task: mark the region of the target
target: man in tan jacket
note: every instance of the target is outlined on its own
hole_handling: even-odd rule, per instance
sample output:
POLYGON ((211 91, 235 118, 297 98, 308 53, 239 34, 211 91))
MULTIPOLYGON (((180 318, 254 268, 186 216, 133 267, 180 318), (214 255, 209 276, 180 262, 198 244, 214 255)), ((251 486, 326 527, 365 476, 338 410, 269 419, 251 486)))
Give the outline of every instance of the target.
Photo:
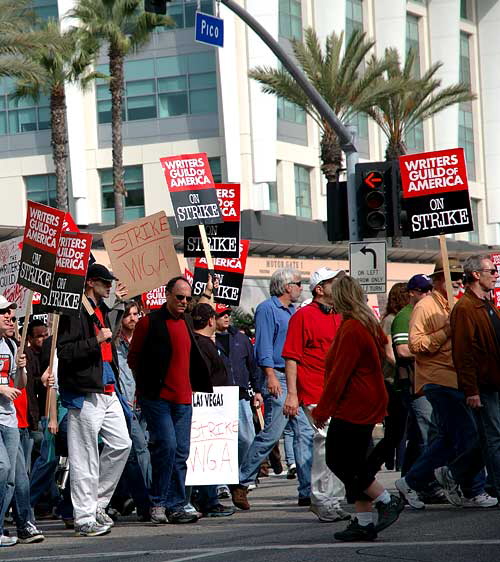
MULTIPOLYGON (((476 454, 472 459, 462 459, 459 455, 475 448, 479 443, 475 424, 470 410, 465 403, 464 394, 458 388, 457 376, 452 358, 450 315, 450 309, 447 297, 443 267, 441 263, 437 263, 432 277, 434 290, 416 304, 410 320, 409 349, 415 356, 415 393, 423 392, 433 407, 433 414, 437 429, 437 434, 404 478, 397 480, 395 484, 401 495, 405 498, 421 490, 436 477, 451 504, 459 506, 468 505, 479 507, 489 507, 496 504, 497 500, 484 493, 484 478, 482 457, 476 454), (460 492, 457 483, 461 485, 464 498, 460 492)), ((463 277, 463 270, 458 261, 450 258, 450 268, 452 279, 458 280, 463 277)))

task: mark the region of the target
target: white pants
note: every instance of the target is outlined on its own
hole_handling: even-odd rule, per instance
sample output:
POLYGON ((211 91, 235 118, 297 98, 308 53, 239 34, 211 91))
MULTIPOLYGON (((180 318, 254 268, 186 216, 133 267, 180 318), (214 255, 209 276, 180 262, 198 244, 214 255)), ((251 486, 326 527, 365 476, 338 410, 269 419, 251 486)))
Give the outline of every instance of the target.
POLYGON ((128 458, 131 442, 122 408, 116 394, 110 395, 93 393, 86 395, 82 409, 68 409, 68 447, 70 467, 71 496, 74 509, 75 525, 81 525, 95 521, 97 507, 106 508, 110 501, 128 458), (99 434, 105 446, 99 456, 98 444, 99 434))
POLYGON ((311 474, 311 501, 312 505, 321 506, 330 506, 335 509, 340 507, 340 502, 345 498, 345 489, 343 484, 338 477, 333 474, 326 464, 325 449, 326 438, 330 420, 326 423, 324 428, 320 429, 317 428, 311 415, 311 411, 317 406, 315 405, 302 406, 306 415, 314 431, 313 442, 313 456, 311 474))

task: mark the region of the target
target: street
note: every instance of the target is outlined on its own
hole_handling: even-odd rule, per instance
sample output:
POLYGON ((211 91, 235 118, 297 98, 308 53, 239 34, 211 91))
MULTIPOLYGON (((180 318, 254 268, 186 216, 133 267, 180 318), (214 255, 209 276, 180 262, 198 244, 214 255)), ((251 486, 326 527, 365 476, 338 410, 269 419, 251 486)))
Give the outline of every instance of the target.
MULTIPOLYGON (((499 508, 481 509, 460 509, 450 506, 428 506, 425 511, 417 512, 406 508, 397 523, 380 535, 376 543, 335 543, 332 533, 344 527, 345 523, 321 523, 307 509, 296 505, 296 480, 286 480, 284 474, 262 479, 260 487, 249 494, 252 510, 246 512, 238 511, 232 518, 204 519, 193 525, 161 526, 135 522, 133 516, 119 522, 110 535, 104 537, 88 538, 75 537, 72 531, 65 530, 60 521, 40 521, 46 539, 43 543, 2 549, 1 560, 31 561, 98 560, 103 562, 115 560, 131 562, 183 562, 192 560, 226 562, 249 562, 261 558, 269 562, 309 562, 337 560, 344 562, 416 561, 421 562, 492 562, 500 559, 500 512, 499 508)), ((382 472, 381 479, 390 489, 398 476, 397 472, 382 472)))

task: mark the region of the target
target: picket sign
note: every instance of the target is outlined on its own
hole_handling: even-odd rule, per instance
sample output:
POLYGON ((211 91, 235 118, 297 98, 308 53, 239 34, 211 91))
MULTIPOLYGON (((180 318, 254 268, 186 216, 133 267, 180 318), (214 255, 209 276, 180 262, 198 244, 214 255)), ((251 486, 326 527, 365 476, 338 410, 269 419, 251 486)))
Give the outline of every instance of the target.
MULTIPOLYGON (((52 374, 53 373, 55 353, 57 341, 59 321, 60 317, 59 313, 53 313, 52 318, 52 337, 50 353, 49 368, 49 373, 52 374)), ((50 421, 51 411, 51 402, 56 399, 56 392, 54 388, 50 387, 47 393, 46 407, 45 411, 45 415, 50 421)))
POLYGON ((454 295, 449 264, 448 257, 448 252, 447 247, 446 236, 442 234, 439 236, 441 253, 445 282, 446 289, 449 306, 451 311, 455 303, 454 295))
POLYGON ((24 315, 25 320, 23 324, 21 339, 20 345, 19 349, 23 352, 26 342, 27 334, 27 330, 29 322, 29 318, 31 314, 33 294, 34 292, 33 290, 29 289, 27 293, 25 311, 25 317, 24 315))
POLYGON ((203 248, 208 269, 213 275, 214 270, 214 266, 210 248, 206 232, 205 225, 201 224, 197 226, 199 226, 200 235, 202 240, 203 248))

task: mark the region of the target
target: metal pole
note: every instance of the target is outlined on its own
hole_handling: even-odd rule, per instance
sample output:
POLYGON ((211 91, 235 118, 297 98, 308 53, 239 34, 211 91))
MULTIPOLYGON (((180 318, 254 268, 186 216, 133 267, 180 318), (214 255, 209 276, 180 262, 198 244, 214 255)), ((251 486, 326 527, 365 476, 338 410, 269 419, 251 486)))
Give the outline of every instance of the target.
POLYGON ((351 242, 359 240, 357 220, 356 195, 356 189, 354 177, 355 171, 355 165, 358 161, 358 153, 351 132, 344 125, 310 82, 300 68, 296 65, 294 61, 282 48, 279 44, 257 20, 234 0, 220 0, 223 4, 237 15, 263 40, 297 82, 321 116, 339 137, 341 147, 346 155, 349 220, 349 234, 351 242))
MULTIPOLYGON (((349 235, 350 241, 360 241, 357 217, 357 192, 355 182, 355 167, 359 160, 357 151, 346 152, 346 164, 347 186, 348 216, 349 214, 349 235)), ((347 126, 351 136, 353 146, 355 145, 357 130, 356 126, 347 126)))

